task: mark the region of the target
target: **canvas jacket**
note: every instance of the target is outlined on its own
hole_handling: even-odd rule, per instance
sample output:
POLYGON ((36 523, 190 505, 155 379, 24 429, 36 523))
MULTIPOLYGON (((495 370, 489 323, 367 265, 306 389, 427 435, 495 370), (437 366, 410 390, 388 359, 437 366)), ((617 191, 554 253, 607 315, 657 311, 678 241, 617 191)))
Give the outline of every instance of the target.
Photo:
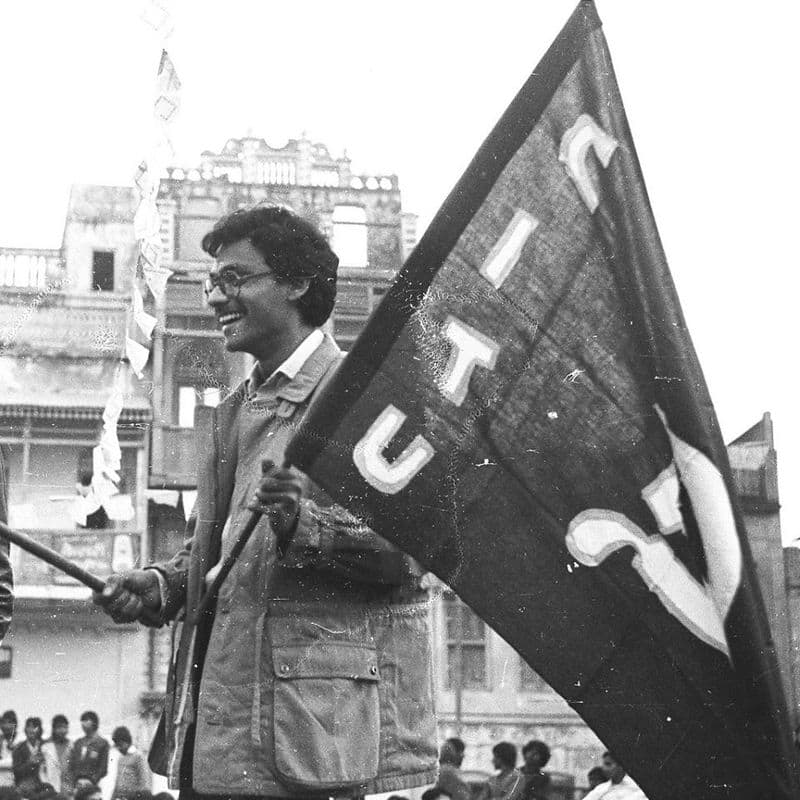
POLYGON ((436 776, 435 720, 433 715, 428 597, 420 585, 420 568, 309 483, 292 546, 281 562, 275 556, 275 537, 264 517, 221 589, 214 614, 196 618, 208 570, 219 561, 226 519, 235 532, 249 512, 240 505, 230 507, 253 472, 253 489, 260 473, 249 452, 256 441, 259 455, 281 464, 285 448, 315 391, 337 366, 342 353, 328 336, 292 380, 277 381, 250 400, 244 383, 216 409, 198 409, 198 494, 187 546, 169 562, 156 565, 168 585, 164 617, 179 620, 165 710, 166 766, 172 789, 190 785, 200 793, 285 796, 376 793, 432 783, 436 776))

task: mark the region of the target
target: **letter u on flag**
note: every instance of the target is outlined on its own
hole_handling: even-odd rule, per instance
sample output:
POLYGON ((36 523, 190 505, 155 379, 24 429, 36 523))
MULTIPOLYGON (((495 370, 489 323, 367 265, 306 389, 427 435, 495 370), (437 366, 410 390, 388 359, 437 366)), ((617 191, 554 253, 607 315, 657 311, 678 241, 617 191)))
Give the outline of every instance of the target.
POLYGON ((583 1, 472 161, 333 380, 314 404, 290 447, 289 458, 337 499, 445 581, 576 709, 651 798, 786 798, 797 796, 787 715, 776 659, 730 477, 724 445, 660 244, 599 19, 592 3, 583 1))

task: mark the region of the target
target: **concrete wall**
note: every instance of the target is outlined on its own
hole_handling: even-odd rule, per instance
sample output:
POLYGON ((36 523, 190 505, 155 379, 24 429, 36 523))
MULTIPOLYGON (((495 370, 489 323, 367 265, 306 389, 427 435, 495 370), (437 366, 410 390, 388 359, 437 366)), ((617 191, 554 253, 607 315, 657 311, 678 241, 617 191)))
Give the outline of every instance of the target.
POLYGON ((116 626, 87 602, 63 603, 18 600, 11 629, 3 644, 13 648, 12 677, 0 680, 0 709, 15 709, 21 724, 27 716, 40 716, 49 735, 51 716, 64 712, 70 721, 70 734, 73 739, 81 736, 79 715, 90 708, 98 713, 101 723, 100 732, 108 738, 116 725, 127 725, 138 742, 146 745, 139 733, 139 694, 147 689, 146 678, 148 632, 137 626, 116 626))

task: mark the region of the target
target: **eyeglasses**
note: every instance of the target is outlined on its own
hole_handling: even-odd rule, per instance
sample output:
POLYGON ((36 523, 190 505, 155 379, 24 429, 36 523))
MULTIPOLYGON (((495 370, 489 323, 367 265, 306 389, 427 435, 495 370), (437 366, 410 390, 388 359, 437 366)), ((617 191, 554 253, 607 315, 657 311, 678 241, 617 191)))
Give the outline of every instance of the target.
POLYGON ((209 297, 217 286, 229 299, 234 299, 238 298, 241 285, 252 279, 275 274, 269 270, 248 274, 243 276, 230 269, 224 269, 217 273, 210 273, 206 278, 203 285, 203 289, 206 297, 209 297))

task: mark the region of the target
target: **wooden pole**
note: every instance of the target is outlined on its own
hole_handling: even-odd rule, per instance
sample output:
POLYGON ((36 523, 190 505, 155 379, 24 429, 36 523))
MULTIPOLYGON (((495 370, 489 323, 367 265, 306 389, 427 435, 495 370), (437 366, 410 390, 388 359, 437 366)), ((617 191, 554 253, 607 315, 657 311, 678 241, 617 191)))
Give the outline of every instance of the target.
MULTIPOLYGON (((36 541, 28 535, 11 529, 4 523, 0 521, 0 537, 42 560, 77 580, 95 592, 101 592, 105 587, 105 581, 64 557, 56 551, 36 541)), ((143 607, 139 615, 139 620, 148 624, 158 626, 162 624, 157 613, 148 608, 143 607)))
POLYGON ((63 556, 54 550, 36 541, 27 535, 11 529, 5 524, 0 521, 0 538, 5 539, 77 580, 96 592, 101 592, 105 586, 104 581, 63 556))

